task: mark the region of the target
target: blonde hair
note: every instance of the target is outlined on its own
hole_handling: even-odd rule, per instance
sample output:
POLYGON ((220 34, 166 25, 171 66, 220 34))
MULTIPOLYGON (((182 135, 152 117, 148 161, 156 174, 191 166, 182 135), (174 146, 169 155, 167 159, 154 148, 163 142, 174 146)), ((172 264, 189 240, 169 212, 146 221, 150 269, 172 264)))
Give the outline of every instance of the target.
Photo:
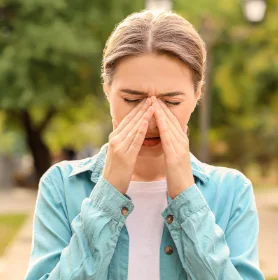
POLYGON ((191 71, 195 92, 196 93, 199 83, 204 84, 206 61, 206 50, 204 42, 191 23, 175 12, 165 11, 156 13, 151 10, 144 10, 140 12, 132 13, 117 25, 108 39, 103 52, 102 70, 101 76, 103 84, 111 85, 115 71, 116 65, 122 57, 132 56, 136 56, 148 53, 165 54, 178 58, 188 66, 191 71))

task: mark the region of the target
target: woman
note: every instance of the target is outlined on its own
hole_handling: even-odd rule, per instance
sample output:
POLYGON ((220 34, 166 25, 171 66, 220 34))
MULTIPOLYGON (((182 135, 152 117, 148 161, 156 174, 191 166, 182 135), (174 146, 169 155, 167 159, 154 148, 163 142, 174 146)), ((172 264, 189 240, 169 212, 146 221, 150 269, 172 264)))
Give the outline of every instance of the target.
POLYGON ((108 141, 94 157, 78 161, 64 161, 50 168, 41 179, 34 218, 34 230, 32 251, 26 280, 49 279, 80 279, 147 280, 192 279, 196 280, 225 279, 264 279, 259 267, 257 242, 259 229, 258 218, 251 181, 237 170, 204 164, 190 153, 187 133, 187 124, 200 98, 204 81, 206 54, 204 43, 192 25, 176 13, 168 12, 154 14, 150 11, 143 11, 129 16, 118 25, 109 38, 104 51, 102 75, 104 91, 110 104, 113 128, 108 141))

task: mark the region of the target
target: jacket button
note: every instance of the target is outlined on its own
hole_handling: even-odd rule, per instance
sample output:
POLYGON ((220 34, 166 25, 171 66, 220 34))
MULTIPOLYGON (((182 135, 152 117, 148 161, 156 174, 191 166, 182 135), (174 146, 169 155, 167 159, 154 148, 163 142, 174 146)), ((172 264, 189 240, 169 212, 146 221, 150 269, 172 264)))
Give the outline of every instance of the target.
POLYGON ((128 214, 128 208, 127 207, 123 207, 121 210, 121 213, 125 216, 129 215, 128 214))
POLYGON ((172 246, 166 246, 164 250, 166 254, 172 254, 173 253, 173 249, 172 246))
POLYGON ((167 218, 167 223, 170 224, 172 223, 173 219, 173 215, 168 215, 167 218))

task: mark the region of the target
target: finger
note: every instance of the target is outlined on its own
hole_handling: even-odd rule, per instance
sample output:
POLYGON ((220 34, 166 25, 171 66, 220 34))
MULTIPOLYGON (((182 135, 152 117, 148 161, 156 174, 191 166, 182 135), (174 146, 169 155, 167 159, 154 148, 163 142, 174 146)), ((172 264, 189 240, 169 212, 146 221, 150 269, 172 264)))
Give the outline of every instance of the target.
POLYGON ((151 105, 155 107, 155 113, 154 111, 155 116, 158 126, 160 134, 161 141, 163 149, 167 158, 172 158, 170 157, 176 154, 176 153, 172 143, 171 140, 169 133, 167 129, 166 121, 165 120, 162 116, 157 107, 158 107, 157 104, 155 104, 151 105))
MULTIPOLYGON (((187 136, 181 128, 180 124, 179 123, 174 114, 172 114, 172 113, 165 104, 163 104, 165 109, 164 111, 160 105, 160 104, 164 102, 159 101, 161 102, 156 102, 159 104, 156 104, 158 108, 158 110, 161 114, 161 116, 165 119, 166 127, 167 125, 167 130, 169 133, 170 138, 177 155, 186 147, 189 145, 189 141, 187 136), (182 134, 178 131, 172 122, 166 114, 165 111, 167 112, 167 111, 171 113, 172 117, 178 122, 178 127, 179 125, 182 134)), ((187 127, 186 125, 186 129, 187 131, 187 127)))
POLYGON ((126 138, 130 131, 132 131, 138 123, 142 118, 148 109, 149 109, 151 102, 150 100, 147 100, 145 103, 133 118, 125 117, 120 124, 117 130, 116 129, 117 135, 115 137, 114 135, 112 136, 117 138, 120 143, 126 138), (123 125, 126 124, 126 125, 124 128, 123 125))
POLYGON ((182 146, 178 140, 175 134, 174 127, 171 122, 166 121, 165 115, 163 118, 164 118, 164 122, 166 127, 166 131, 167 131, 171 142, 176 154, 180 153, 179 152, 182 148, 182 146))
POLYGON ((178 120, 174 114, 169 109, 161 100, 156 99, 160 109, 161 113, 167 120, 169 122, 172 124, 171 129, 173 133, 180 143, 183 144, 184 140, 183 135, 184 135, 183 130, 178 120))
POLYGON ((164 104, 166 108, 164 111, 161 105, 162 101, 158 100, 160 102, 156 102, 157 108, 163 118, 164 118, 168 128, 170 135, 173 135, 173 139, 176 141, 173 144, 175 148, 176 151, 180 148, 186 144, 186 139, 184 138, 184 134, 178 121, 174 115, 172 113, 167 107, 164 103, 163 106, 164 104), (177 122, 182 134, 180 134, 180 133, 174 124, 173 121, 176 123, 177 122), (170 120, 169 113, 171 113, 171 118, 170 120), (167 112, 168 114, 165 113, 167 112))
POLYGON ((135 137, 132 142, 126 154, 128 157, 133 158, 131 157, 138 154, 143 144, 148 127, 149 122, 144 120, 141 124, 141 125, 135 136, 135 137))
POLYGON ((137 121, 141 118, 144 113, 148 108, 151 104, 151 102, 149 98, 147 98, 145 102, 142 102, 138 105, 130 112, 126 115, 119 125, 117 131, 119 133, 123 131, 125 133, 130 130, 130 127, 134 126, 137 121))
MULTIPOLYGON (((143 122, 145 121, 149 122, 154 112, 154 108, 151 106, 150 106, 143 116, 137 123, 134 128, 130 130, 128 134, 123 140, 120 146, 124 153, 126 153, 130 148, 133 142, 135 137, 143 122)), ((145 139, 145 136, 144 137, 145 139)))

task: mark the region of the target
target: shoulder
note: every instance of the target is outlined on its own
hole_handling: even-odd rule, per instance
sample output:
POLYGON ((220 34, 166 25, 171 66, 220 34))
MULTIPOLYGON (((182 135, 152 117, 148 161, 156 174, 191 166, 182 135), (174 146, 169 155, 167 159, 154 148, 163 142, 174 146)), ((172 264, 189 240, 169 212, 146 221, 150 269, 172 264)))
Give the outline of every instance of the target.
POLYGON ((204 168, 210 176, 210 178, 213 182, 218 183, 224 180, 226 182, 224 183, 246 182, 250 182, 249 178, 248 178, 240 171, 236 169, 222 166, 217 166, 211 165, 204 163, 202 163, 204 168))
POLYGON ((229 194, 237 195, 238 194, 246 191, 252 193, 253 189, 252 183, 250 179, 240 171, 236 169, 227 167, 210 165, 202 162, 202 166, 208 175, 209 179, 207 183, 209 186, 214 187, 219 191, 229 194))
POLYGON ((42 181, 47 180, 59 180, 70 177, 71 173, 78 168, 86 167, 91 164, 92 158, 85 158, 87 159, 76 160, 66 161, 62 161, 51 166, 43 175, 40 180, 42 181))
POLYGON ((193 173, 196 177, 200 179, 204 187, 210 186, 210 189, 217 187, 218 191, 221 187, 230 189, 239 188, 243 186, 252 185, 250 180, 240 171, 236 169, 222 166, 217 166, 209 164, 203 162, 198 159, 191 153, 190 158, 191 156, 191 164, 193 173))
POLYGON ((92 158, 85 158, 87 159, 67 161, 62 161, 51 166, 43 175, 40 179, 39 186, 39 190, 41 191, 55 193, 53 192, 59 193, 62 197, 64 194, 69 187, 73 185, 77 185, 82 184, 82 176, 77 176, 71 177, 71 174, 77 170, 89 171, 92 164, 92 158))
POLYGON ((80 209, 82 201, 86 196, 86 188, 91 187, 90 180, 85 176, 76 176, 70 177, 70 174, 77 168, 88 165, 91 161, 91 158, 81 159, 83 160, 64 161, 60 162, 53 165, 46 171, 40 179, 38 189, 38 197, 39 201, 44 203, 38 204, 38 208, 45 209, 51 205, 57 209, 63 209, 67 216, 69 220, 72 220, 76 215, 80 209), (46 202, 47 200, 47 205, 43 206, 46 202))

